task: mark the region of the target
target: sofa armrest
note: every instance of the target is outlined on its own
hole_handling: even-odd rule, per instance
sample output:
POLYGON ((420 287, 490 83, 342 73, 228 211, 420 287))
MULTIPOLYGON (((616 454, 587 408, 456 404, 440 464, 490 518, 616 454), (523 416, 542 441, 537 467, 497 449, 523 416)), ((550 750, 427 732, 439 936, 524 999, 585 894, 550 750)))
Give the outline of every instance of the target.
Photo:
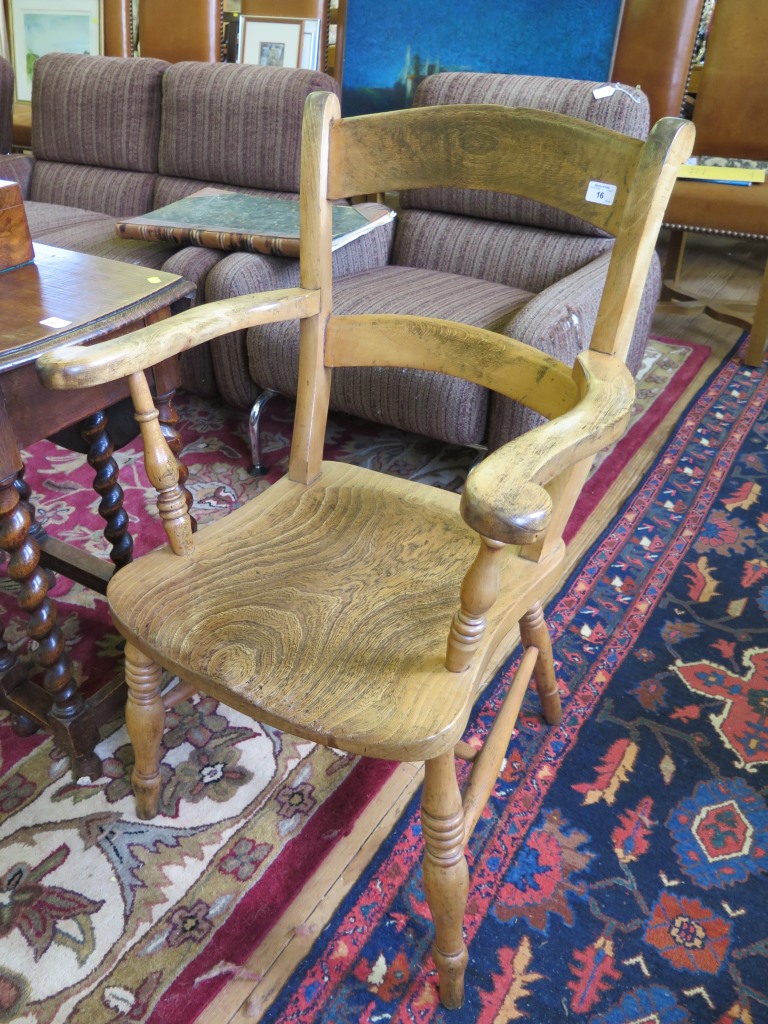
MULTIPOLYGON (((611 254, 604 253, 579 270, 556 282, 535 296, 513 317, 504 332, 572 366, 579 354, 587 349, 595 323, 611 254)), ((541 423, 541 417, 515 402, 495 393, 491 396, 487 440, 489 449, 493 450, 541 423)), ((658 255, 654 254, 626 364, 633 376, 639 368, 647 342, 651 319, 660 291, 660 264, 658 255)))
POLYGON ((0 179, 16 181, 20 185, 23 199, 30 200, 31 181, 35 163, 34 157, 28 154, 0 154, 0 179))
MULTIPOLYGON (((227 256, 213 267, 206 278, 205 297, 208 302, 261 291, 296 287, 299 283, 299 260, 254 253, 238 253, 227 256)), ((224 401, 237 408, 249 408, 261 389, 250 376, 244 331, 230 333, 214 341, 209 349, 218 393, 224 401)), ((333 276, 337 278, 388 265, 393 241, 395 220, 390 220, 334 251, 332 255, 333 276)), ((195 392, 194 383, 185 372, 184 383, 186 389, 195 392)), ((368 208, 381 208, 379 204, 361 204, 368 208)))
MULTIPOLYGON (((390 264, 397 218, 394 217, 334 251, 332 255, 334 276, 339 277, 379 268, 390 264)), ((368 212, 384 211, 390 208, 378 203, 360 203, 359 209, 368 212)))

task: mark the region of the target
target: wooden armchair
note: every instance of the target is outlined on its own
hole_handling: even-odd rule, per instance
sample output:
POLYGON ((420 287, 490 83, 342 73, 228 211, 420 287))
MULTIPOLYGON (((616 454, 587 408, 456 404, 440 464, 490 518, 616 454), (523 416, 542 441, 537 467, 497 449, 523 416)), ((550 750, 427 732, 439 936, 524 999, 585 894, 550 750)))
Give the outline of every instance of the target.
POLYGON ((337 98, 317 92, 307 99, 302 148, 300 287, 209 303, 153 327, 85 349, 65 348, 39 360, 38 373, 49 388, 79 388, 126 375, 145 440, 147 466, 170 543, 119 571, 108 586, 111 612, 126 643, 127 725, 135 751, 133 779, 139 817, 155 816, 160 791, 159 748, 165 720, 161 684, 163 670, 266 724, 359 755, 426 763, 423 793, 424 883, 437 934, 433 948, 443 1004, 460 1006, 467 953, 461 933, 469 879, 464 849, 495 781, 529 680, 534 677, 548 723, 560 722, 560 700, 542 602, 560 582, 564 555, 562 531, 594 453, 623 433, 632 401, 633 381, 623 362, 667 198, 679 163, 690 153, 693 128, 678 119, 661 120, 645 143, 564 115, 490 105, 431 107, 340 120, 337 98), (333 316, 331 280, 331 202, 343 197, 429 184, 503 190, 560 208, 617 235, 591 349, 572 368, 513 339, 460 323, 397 315, 333 316), (231 330, 288 318, 301 319, 300 385, 288 475, 225 519, 192 533, 174 458, 163 440, 143 369, 231 330), (406 365, 463 375, 526 403, 551 420, 493 453, 472 472, 461 496, 321 458, 333 368, 349 365, 406 365), (518 625, 526 653, 481 753, 461 740, 474 700, 517 641, 518 625), (474 761, 463 795, 457 781, 455 757, 474 761))
MULTIPOLYGON (((768 86, 768 62, 765 55, 765 41, 768 36, 768 4, 742 0, 717 0, 710 27, 704 63, 692 116, 696 129, 696 153, 705 156, 768 161, 768 106, 764 97, 768 86)), ((752 331, 745 362, 753 366, 761 365, 768 333, 768 262, 756 304, 715 302, 691 291, 684 281, 685 234, 691 231, 739 238, 768 240, 768 183, 743 186, 682 179, 675 186, 664 222, 672 229, 664 276, 664 312, 703 312, 720 321, 752 331)))

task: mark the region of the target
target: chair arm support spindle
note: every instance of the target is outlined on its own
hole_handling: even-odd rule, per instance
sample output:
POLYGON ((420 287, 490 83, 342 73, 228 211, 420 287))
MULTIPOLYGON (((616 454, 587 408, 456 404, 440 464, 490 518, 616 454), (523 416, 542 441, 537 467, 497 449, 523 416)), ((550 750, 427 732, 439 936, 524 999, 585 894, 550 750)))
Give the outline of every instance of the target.
POLYGON ((469 668, 474 654, 480 644, 487 625, 486 615, 497 599, 500 587, 499 553, 503 550, 505 544, 481 537, 479 551, 462 584, 460 595, 460 606, 453 618, 447 644, 446 667, 449 671, 459 673, 469 668))
POLYGON ((179 483, 179 472, 177 460, 170 449, 159 424, 159 414, 154 404, 151 392, 144 373, 140 371, 130 375, 129 386, 135 410, 135 417, 140 426, 144 447, 147 476, 158 493, 157 506, 165 531, 173 550, 177 554, 189 554, 195 549, 191 522, 188 511, 186 497, 179 483))

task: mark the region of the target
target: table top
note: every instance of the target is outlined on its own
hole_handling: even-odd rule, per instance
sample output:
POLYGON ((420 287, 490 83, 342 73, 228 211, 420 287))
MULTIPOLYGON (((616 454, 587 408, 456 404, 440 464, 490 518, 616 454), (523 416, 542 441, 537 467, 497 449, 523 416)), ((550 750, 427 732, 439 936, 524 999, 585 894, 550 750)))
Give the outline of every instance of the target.
POLYGON ((178 275, 35 243, 35 261, 0 274, 0 373, 35 360, 44 352, 62 345, 90 341, 136 322, 143 314, 157 311, 194 294, 194 286, 178 275))

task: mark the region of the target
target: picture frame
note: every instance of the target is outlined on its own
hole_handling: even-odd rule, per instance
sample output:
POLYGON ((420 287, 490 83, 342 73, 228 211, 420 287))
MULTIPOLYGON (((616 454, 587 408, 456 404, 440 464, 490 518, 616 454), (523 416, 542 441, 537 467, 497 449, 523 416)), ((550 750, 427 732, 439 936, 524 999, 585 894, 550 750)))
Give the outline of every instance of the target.
POLYGON ((320 19, 265 17, 254 15, 241 15, 239 19, 238 52, 238 63, 277 67, 317 69, 320 55, 319 49, 320 37, 320 19))
POLYGON ((8 0, 9 29, 15 76, 15 93, 17 101, 32 101, 32 74, 36 59, 46 53, 57 52, 101 54, 103 50, 103 33, 102 0, 8 0))
POLYGON ((505 3, 490 3, 486 0, 365 0, 347 0, 343 34, 342 109, 346 117, 411 107, 415 90, 423 78, 442 71, 465 71, 550 77, 608 82, 624 0, 600 0, 596 3, 571 0, 517 0, 505 3))

